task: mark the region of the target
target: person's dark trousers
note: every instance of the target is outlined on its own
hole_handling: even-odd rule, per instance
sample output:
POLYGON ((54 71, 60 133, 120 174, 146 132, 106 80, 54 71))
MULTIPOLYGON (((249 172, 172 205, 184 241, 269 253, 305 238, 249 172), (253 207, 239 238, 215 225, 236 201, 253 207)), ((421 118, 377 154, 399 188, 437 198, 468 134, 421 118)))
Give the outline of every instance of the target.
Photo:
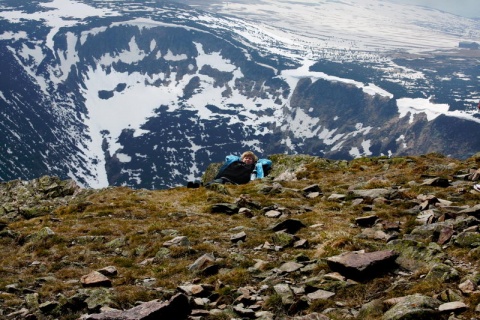
POLYGON ((199 188, 201 186, 201 182, 199 180, 195 180, 193 181, 189 181, 187 184, 187 188, 199 188))

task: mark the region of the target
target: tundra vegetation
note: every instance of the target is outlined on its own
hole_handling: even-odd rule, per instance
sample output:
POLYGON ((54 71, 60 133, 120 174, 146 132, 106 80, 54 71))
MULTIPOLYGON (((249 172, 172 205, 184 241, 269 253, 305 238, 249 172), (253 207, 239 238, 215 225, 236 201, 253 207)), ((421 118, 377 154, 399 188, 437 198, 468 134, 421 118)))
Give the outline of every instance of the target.
MULTIPOLYGON (((209 188, 188 188, 181 186, 163 190, 153 190, 112 187, 101 189, 82 189, 72 182, 46 176, 34 180, 1 182, 0 201, 0 317, 8 319, 79 319, 115 309, 125 312, 144 303, 155 300, 165 303, 179 292, 188 297, 189 319, 308 319, 370 319, 445 318, 472 319, 480 316, 479 234, 480 192, 473 190, 472 174, 480 166, 480 153, 462 161, 434 153, 420 156, 360 158, 351 161, 333 160, 305 155, 270 155, 274 168, 268 177, 243 185, 220 185, 209 188), (369 261, 350 261, 347 253, 369 261), (101 277, 91 277, 98 270, 101 277)), ((218 167, 216 163, 205 172, 204 181, 208 181, 218 167)))

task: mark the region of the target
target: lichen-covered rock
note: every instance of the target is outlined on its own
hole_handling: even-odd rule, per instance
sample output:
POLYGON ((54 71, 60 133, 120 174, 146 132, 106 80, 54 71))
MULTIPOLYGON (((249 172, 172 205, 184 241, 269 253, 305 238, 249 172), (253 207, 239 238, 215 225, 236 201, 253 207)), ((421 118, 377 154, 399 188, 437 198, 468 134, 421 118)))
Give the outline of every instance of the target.
POLYGON ((12 220, 23 218, 29 219, 49 214, 57 207, 68 203, 66 198, 78 193, 81 189, 74 180, 62 180, 57 177, 44 176, 39 178, 28 181, 16 180, 0 183, 0 201, 1 205, 0 216, 12 220))
POLYGON ((420 242, 411 240, 399 239, 391 241, 387 244, 387 248, 395 250, 399 255, 396 261, 400 266, 408 270, 414 271, 424 267, 432 266, 443 261, 445 254, 442 249, 438 244, 431 242, 427 244, 420 242))
POLYGON ((454 242, 457 246, 471 248, 480 246, 480 235, 476 232, 462 232, 456 237, 454 242))
POLYGON ((436 281, 443 282, 451 282, 459 279, 459 272, 454 268, 444 264, 437 264, 433 266, 433 267, 428 273, 426 276, 426 280, 436 281))
POLYGON ((435 320, 439 319, 439 314, 438 307, 440 306, 441 302, 436 299, 426 296, 418 294, 408 296, 400 298, 400 301, 387 311, 383 316, 383 320, 411 320, 415 319, 428 320, 435 320))
POLYGON ((51 229, 48 227, 44 227, 46 228, 43 228, 37 232, 30 235, 26 237, 26 241, 29 242, 37 242, 53 236, 55 235, 55 232, 51 229))

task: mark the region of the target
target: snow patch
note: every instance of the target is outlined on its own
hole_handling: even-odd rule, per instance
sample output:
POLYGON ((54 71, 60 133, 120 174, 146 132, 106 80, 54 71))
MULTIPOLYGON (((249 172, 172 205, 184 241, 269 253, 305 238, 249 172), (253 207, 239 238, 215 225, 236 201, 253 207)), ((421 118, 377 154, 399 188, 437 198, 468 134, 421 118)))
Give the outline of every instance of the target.
POLYGON ((126 163, 131 162, 132 158, 132 157, 129 156, 129 155, 121 153, 116 153, 116 156, 119 161, 123 163, 126 163))
POLYGON ((454 117, 475 122, 480 123, 480 119, 474 117, 475 111, 461 111, 459 110, 449 111, 449 104, 436 104, 432 103, 429 99, 417 98, 403 98, 397 100, 397 105, 400 118, 407 116, 409 116, 409 123, 413 123, 414 117, 417 114, 425 114, 429 122, 441 115, 445 115, 450 117, 454 117))

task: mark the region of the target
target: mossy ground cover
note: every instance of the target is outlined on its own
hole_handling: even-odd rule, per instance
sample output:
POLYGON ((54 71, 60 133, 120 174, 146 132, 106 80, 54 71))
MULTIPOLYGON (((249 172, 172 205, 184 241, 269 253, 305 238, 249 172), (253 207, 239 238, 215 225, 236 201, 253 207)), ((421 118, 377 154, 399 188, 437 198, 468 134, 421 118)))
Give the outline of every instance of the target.
MULTIPOLYGON (((226 185, 227 193, 220 193, 203 187, 196 189, 178 187, 165 190, 135 190, 123 187, 113 187, 97 190, 84 190, 67 205, 57 208, 46 215, 15 221, 6 221, 16 237, 0 237, 0 300, 6 308, 17 309, 25 302, 17 292, 37 291, 40 301, 56 300, 59 294, 66 296, 73 295, 81 286, 79 279, 84 275, 107 266, 115 266, 119 271, 112 284, 113 297, 111 307, 130 308, 138 302, 163 297, 183 283, 198 282, 199 275, 187 269, 197 258, 206 253, 212 253, 219 262, 222 271, 217 274, 202 277, 201 282, 217 286, 217 293, 225 303, 232 303, 236 295, 234 288, 258 284, 259 280, 255 273, 247 270, 259 260, 266 261, 270 270, 299 255, 319 260, 316 272, 329 271, 323 259, 346 251, 363 250, 372 251, 382 246, 381 242, 355 237, 361 231, 353 226, 355 218, 363 214, 361 206, 352 205, 353 197, 342 201, 328 200, 328 194, 339 193, 347 194, 352 189, 371 189, 398 186, 404 188, 404 201, 397 206, 376 204, 375 214, 383 219, 402 223, 404 233, 415 220, 408 212, 406 203, 421 194, 435 194, 446 199, 457 194, 461 188, 469 188, 468 184, 440 189, 410 182, 422 182, 422 175, 448 177, 478 165, 476 158, 461 161, 434 154, 423 156, 390 158, 385 157, 356 159, 351 161, 337 161, 301 155, 295 156, 273 155, 274 168, 269 177, 240 186, 226 185), (264 216, 262 209, 252 208, 253 218, 238 214, 230 215, 211 212, 211 207, 218 203, 233 203, 245 196, 265 207, 274 206, 285 208, 292 218, 301 220, 306 226, 295 235, 310 242, 308 248, 285 248, 279 251, 254 250, 265 243, 272 241, 271 225, 279 221, 264 216), (288 170, 295 172, 297 180, 280 182, 283 192, 274 194, 260 192, 264 186, 273 183, 273 178, 288 170), (301 190, 313 184, 318 184, 324 196, 313 198, 306 198, 301 190), (188 237, 189 245, 165 248, 164 243, 178 236, 188 237), (233 244, 229 238, 239 230, 246 231, 247 237, 244 242, 233 244), (54 235, 35 238, 28 238, 46 228, 52 229, 54 235), (14 284, 17 288, 13 291, 8 288, 14 284)), ((411 285, 400 285, 387 294, 382 294, 390 280, 387 276, 359 285, 354 289, 344 288, 336 293, 346 303, 357 306, 376 297, 389 297, 416 292, 432 295, 450 286, 420 280, 411 285)), ((460 205, 476 205, 480 196, 464 191, 460 205)), ((265 306, 277 313, 281 312, 275 302, 278 298, 273 292, 265 306)), ((468 260, 462 251, 451 249, 454 258, 468 260)), ((318 311, 329 306, 317 303, 313 308, 318 311)), ((470 264, 479 267, 477 259, 470 264)))

